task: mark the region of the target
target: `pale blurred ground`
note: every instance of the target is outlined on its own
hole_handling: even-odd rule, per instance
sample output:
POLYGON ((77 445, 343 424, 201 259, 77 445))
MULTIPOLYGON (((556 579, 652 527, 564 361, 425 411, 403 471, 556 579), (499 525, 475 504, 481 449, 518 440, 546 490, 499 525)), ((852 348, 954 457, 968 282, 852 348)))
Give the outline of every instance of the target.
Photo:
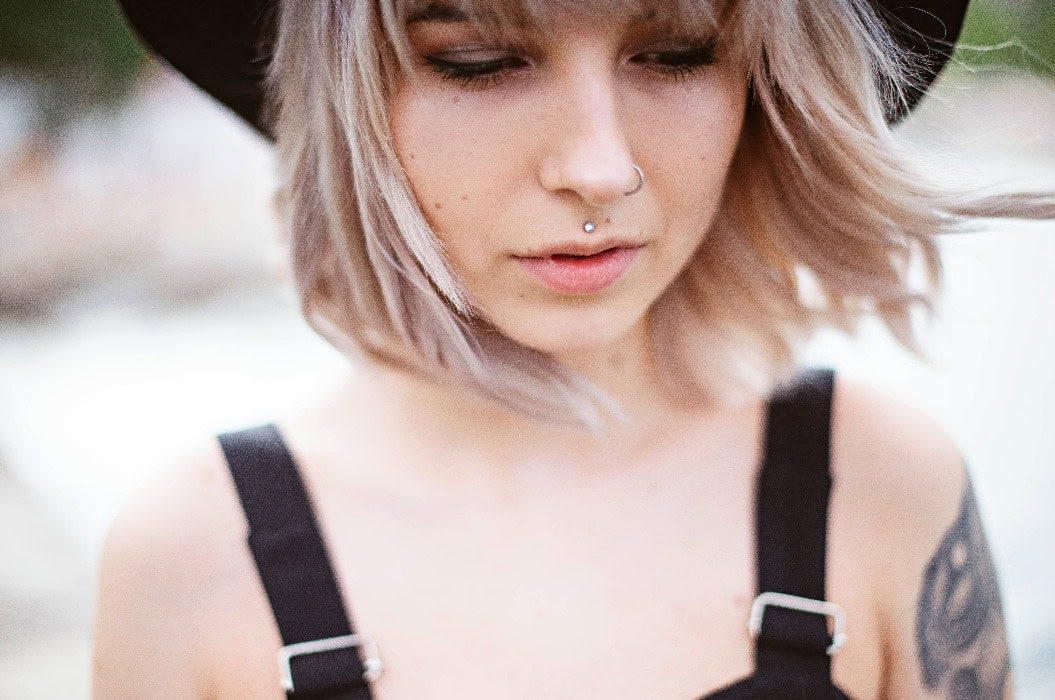
MULTIPOLYGON (((34 142, 20 106, 27 99, 14 83, 0 83, 0 307, 17 310, 0 323, 0 698, 86 698, 89 685, 89 633, 94 570, 103 532, 119 501, 154 472, 218 430, 274 417, 308 401, 344 372, 344 362, 302 324, 289 291, 275 278, 281 260, 268 207, 272 184, 270 153, 254 135, 181 82, 160 74, 118 113, 84 115, 61 143, 47 149, 34 142)), ((1055 531, 1052 400, 1055 389, 1055 224, 997 223, 982 233, 947 242, 949 291, 931 340, 932 366, 916 363, 874 330, 855 346, 835 337, 819 337, 810 354, 928 407, 957 439, 971 465, 1003 582, 1021 698, 1055 698, 1055 531)), ((935 168, 972 182, 1002 181, 1055 188, 1055 85, 1004 73, 978 77, 959 73, 903 128, 907 140, 924 145, 935 168)))

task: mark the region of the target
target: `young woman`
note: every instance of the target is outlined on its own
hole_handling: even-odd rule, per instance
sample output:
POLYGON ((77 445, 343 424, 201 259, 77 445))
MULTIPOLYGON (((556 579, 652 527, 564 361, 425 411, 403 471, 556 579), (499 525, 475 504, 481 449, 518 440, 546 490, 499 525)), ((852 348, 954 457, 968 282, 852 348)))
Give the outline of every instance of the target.
POLYGON ((311 324, 360 363, 352 380, 309 414, 227 436, 135 498, 114 524, 103 558, 96 636, 95 694, 100 697, 554 698, 993 698, 1010 696, 1012 683, 996 578, 961 457, 935 425, 913 410, 825 372, 797 370, 797 350, 812 330, 828 323, 847 329, 872 312, 911 347, 913 310, 927 303, 939 277, 936 237, 979 215, 1052 215, 1052 199, 1019 196, 978 200, 946 192, 916 176, 890 133, 947 59, 967 3, 955 0, 903 3, 858 0, 481 1, 341 0, 310 2, 124 0, 130 20, 159 53, 275 141, 281 177, 279 199, 303 306, 311 324), (911 287, 908 266, 920 258, 930 275, 926 289, 911 287))

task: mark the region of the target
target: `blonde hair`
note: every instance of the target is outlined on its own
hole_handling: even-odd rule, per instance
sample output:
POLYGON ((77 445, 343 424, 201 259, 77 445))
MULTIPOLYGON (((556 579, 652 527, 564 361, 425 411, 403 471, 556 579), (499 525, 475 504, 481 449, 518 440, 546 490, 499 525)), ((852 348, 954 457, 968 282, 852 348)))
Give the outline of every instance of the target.
MULTIPOLYGON (((738 62, 752 81, 753 95, 719 215, 694 258, 653 307, 650 319, 656 356, 672 386, 696 386, 695 399, 713 403, 743 391, 766 391, 792 370, 798 345, 816 328, 830 324, 850 331, 866 313, 875 313, 904 345, 915 348, 911 311, 928 307, 941 279, 937 234, 962 229, 972 216, 1055 216, 1055 197, 971 197, 950 194, 924 183, 893 137, 885 116, 904 110, 918 66, 896 45, 868 0, 671 0, 665 3, 576 0, 575 12, 650 8, 674 26, 705 28, 721 38, 722 59, 738 62), (922 289, 912 289, 908 269, 919 258, 928 275, 922 289), (808 280, 820 301, 806 302, 802 281, 808 280)), ((409 69, 405 26, 413 1, 282 2, 268 84, 280 174, 279 207, 291 242, 293 270, 305 314, 311 324, 339 348, 462 386, 533 417, 596 427, 614 408, 594 386, 550 357, 505 338, 477 316, 414 197, 393 149, 387 112, 387 91, 398 71, 409 69)), ((453 3, 494 32, 526 22, 542 28, 567 0, 465 0, 453 3)))

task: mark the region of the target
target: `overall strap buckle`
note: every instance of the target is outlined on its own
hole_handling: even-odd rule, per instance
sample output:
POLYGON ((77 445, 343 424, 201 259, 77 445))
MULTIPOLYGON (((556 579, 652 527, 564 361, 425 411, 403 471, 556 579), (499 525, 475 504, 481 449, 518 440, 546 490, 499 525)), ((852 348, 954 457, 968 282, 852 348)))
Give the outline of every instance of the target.
POLYGON ((779 592, 762 592, 752 603, 748 624, 748 629, 751 637, 756 639, 761 635, 763 615, 767 606, 778 607, 825 616, 832 619, 833 625, 832 639, 826 650, 827 654, 832 657, 848 640, 845 632, 846 620, 845 611, 838 605, 827 601, 811 599, 779 592))
POLYGON ((363 662, 364 672, 363 679, 367 681, 376 681, 383 669, 376 645, 370 637, 362 634, 352 634, 290 644, 280 648, 278 652, 278 660, 282 685, 287 692, 295 691, 291 665, 291 661, 294 657, 355 647, 361 648, 364 657, 363 662))

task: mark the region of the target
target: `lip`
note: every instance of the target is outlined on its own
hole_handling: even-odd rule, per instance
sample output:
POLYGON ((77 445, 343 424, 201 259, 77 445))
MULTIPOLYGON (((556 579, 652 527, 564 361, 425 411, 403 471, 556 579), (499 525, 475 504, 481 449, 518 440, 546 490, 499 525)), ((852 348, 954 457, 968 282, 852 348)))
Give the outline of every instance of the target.
POLYGON ((574 240, 559 242, 536 249, 532 249, 515 257, 522 258, 546 258, 555 255, 584 256, 592 256, 614 248, 639 248, 643 244, 628 239, 616 238, 604 238, 606 239, 574 240))
POLYGON ((600 241, 596 242, 577 242, 552 246, 524 256, 514 256, 518 263, 530 274, 549 288, 559 293, 573 295, 585 295, 600 292, 617 282, 632 266, 644 246, 640 244, 600 241))

